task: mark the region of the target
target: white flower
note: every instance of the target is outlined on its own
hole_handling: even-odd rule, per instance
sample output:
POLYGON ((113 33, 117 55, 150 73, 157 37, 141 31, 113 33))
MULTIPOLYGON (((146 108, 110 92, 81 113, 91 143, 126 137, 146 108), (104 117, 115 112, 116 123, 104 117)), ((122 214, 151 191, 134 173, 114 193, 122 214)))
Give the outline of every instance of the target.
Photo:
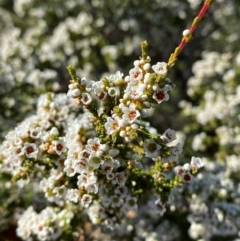
POLYGON ((17 224, 18 228, 17 226, 16 232, 18 237, 20 237, 25 240, 29 240, 29 238, 32 233, 35 222, 39 221, 38 220, 37 215, 33 209, 33 208, 31 205, 19 218, 17 224))
POLYGON ((55 197, 61 198, 65 197, 67 190, 66 186, 62 185, 63 186, 56 187, 55 186, 53 190, 52 190, 55 197))
POLYGON ((166 210, 165 205, 165 203, 164 205, 160 199, 159 199, 155 201, 155 211, 162 216, 166 210))
POLYGON ((126 196, 128 192, 128 190, 126 186, 119 186, 114 190, 115 194, 119 195, 123 197, 127 197, 126 196))
POLYGON ((106 208, 110 206, 111 202, 111 195, 110 197, 106 195, 105 194, 102 198, 102 205, 106 208))
POLYGON ((113 195, 112 197, 111 195, 111 207, 113 208, 120 207, 122 203, 122 199, 118 196, 117 195, 113 195))
POLYGON ((163 157, 161 158, 162 162, 165 162, 163 163, 170 161, 178 162, 176 161, 178 161, 178 155, 174 154, 171 154, 173 155, 167 157, 163 157))
POLYGON ((178 143, 177 145, 171 148, 171 153, 177 155, 181 153, 182 153, 182 149, 183 151, 181 143, 178 143))
POLYGON ((120 92, 119 87, 111 87, 108 89, 108 93, 111 97, 115 97, 120 95, 120 92))
POLYGON ((137 210, 138 208, 137 202, 137 198, 135 197, 133 197, 127 196, 124 206, 124 207, 127 211, 130 210, 137 210))
POLYGON ((52 142, 53 146, 53 150, 59 155, 61 155, 66 149, 64 142, 61 140, 57 140, 52 142))
POLYGON ((204 166, 204 163, 201 158, 197 157, 194 157, 194 155, 191 159, 191 163, 190 161, 191 166, 197 168, 198 169, 204 166))
POLYGON ((97 81, 99 82, 95 82, 92 86, 93 89, 96 96, 100 101, 104 100, 107 96, 107 94, 104 89, 103 90, 104 85, 102 81, 97 81))
POLYGON ((106 162, 101 166, 101 170, 102 169, 104 173, 112 172, 114 168, 114 166, 112 162, 106 162))
POLYGON ((24 145, 23 149, 24 153, 27 156, 25 157, 32 158, 37 158, 38 150, 38 149, 35 143, 30 143, 26 142, 24 145))
POLYGON ((175 173, 180 176, 184 173, 184 168, 181 166, 179 165, 175 167, 174 170, 175 173))
POLYGON ((189 183, 190 183, 193 177, 192 176, 189 172, 185 172, 182 174, 183 180, 184 182, 189 183))
POLYGON ((106 178, 109 180, 113 180, 115 178, 115 174, 111 172, 107 172, 106 174, 106 178))
POLYGON ((88 161, 88 168, 91 170, 97 169, 100 165, 104 163, 104 162, 100 157, 96 156, 91 156, 91 157, 88 161))
POLYGON ((159 74, 161 76, 165 76, 167 73, 167 63, 163 62, 158 62, 157 64, 152 66, 152 70, 153 69, 155 73, 159 74))
MULTIPOLYGON (((173 88, 171 85, 167 84, 162 88, 165 92, 168 92, 172 90, 173 88)), ((171 81, 168 77, 167 80, 168 78, 171 84, 171 81)))
POLYGON ((92 205, 90 206, 88 210, 88 214, 90 219, 93 224, 97 224, 99 220, 100 215, 103 219, 106 218, 106 215, 103 207, 101 206, 100 205, 97 201, 94 201, 92 205))
POLYGON ((123 172, 116 172, 115 179, 113 180, 114 184, 115 182, 120 185, 124 185, 127 179, 127 177, 125 173, 126 172, 121 171, 123 172))
POLYGON ((84 149, 84 151, 83 149, 80 153, 80 158, 83 159, 88 160, 88 157, 89 159, 91 155, 91 151, 89 150, 84 149))
POLYGON ((84 105, 88 105, 92 102, 92 98, 90 94, 86 93, 83 93, 82 96, 81 101, 84 105))
POLYGON ((191 168, 191 165, 189 163, 185 163, 183 166, 184 171, 186 172, 190 172, 191 168))
POLYGON ((109 135, 111 135, 120 129, 121 125, 120 121, 117 120, 110 117, 109 118, 108 116, 107 121, 104 125, 106 130, 106 133, 109 135))
POLYGON ((156 158, 159 154, 159 152, 162 147, 160 145, 156 144, 157 143, 153 140, 149 140, 145 141, 143 145, 145 153, 146 156, 150 158, 156 158))
POLYGON ((92 201, 92 196, 88 194, 84 194, 81 199, 81 203, 83 207, 84 205, 85 209, 86 207, 87 209, 92 201))
POLYGON ((175 131, 171 129, 167 129, 161 137, 162 140, 168 143, 169 142, 174 141, 172 140, 176 140, 176 133, 175 131))
MULTIPOLYGON (((14 145, 13 144, 11 141, 7 140, 3 142, 1 146, 1 149, 0 150, 3 151, 4 155, 7 155, 12 153, 12 149, 14 145)), ((6 138, 10 135, 8 133, 8 136, 6 138)))
POLYGON ((190 183, 193 177, 192 176, 190 173, 191 169, 191 165, 188 163, 184 164, 183 166, 179 166, 181 165, 175 167, 174 170, 177 175, 181 176, 184 182, 189 183, 190 183))
POLYGON ((89 185, 93 185, 97 183, 97 178, 93 173, 89 173, 87 174, 80 174, 78 177, 78 181, 77 183, 78 187, 83 187, 87 188, 89 185))
POLYGON ((23 149, 21 145, 19 146, 17 146, 13 148, 12 153, 13 153, 20 158, 21 157, 25 154, 25 152, 24 147, 23 149))
POLYGON ((98 193, 99 188, 99 184, 95 183, 96 184, 90 184, 86 187, 86 191, 89 193, 96 193, 94 194, 98 193))
POLYGON ((136 67, 130 70, 129 73, 130 77, 130 81, 136 82, 140 82, 142 80, 143 76, 142 70, 137 66, 136 67))
POLYGON ((65 167, 63 171, 66 172, 67 175, 71 177, 75 175, 76 173, 76 169, 73 165, 73 161, 71 161, 67 159, 66 160, 64 163, 65 167))
POLYGON ((136 107, 133 103, 128 107, 126 107, 122 109, 123 113, 123 117, 122 115, 123 120, 128 122, 129 123, 133 123, 140 115, 140 113, 137 109, 136 111, 136 107))
POLYGON ((140 98, 143 94, 143 92, 144 92, 146 88, 145 84, 140 84, 136 85, 128 85, 128 86, 125 90, 124 99, 130 98, 131 99, 136 100, 140 98))
POLYGON ((66 197, 67 197, 67 199, 73 202, 77 203, 79 199, 80 195, 80 194, 78 189, 68 189, 66 197))
POLYGON ((112 83, 117 84, 119 80, 122 80, 123 75, 124 74, 119 71, 118 71, 114 74, 109 76, 108 78, 112 83))
POLYGON ((95 81, 91 80, 90 81, 85 78, 82 78, 81 81, 81 85, 84 85, 86 89, 86 91, 91 92, 92 90, 93 85, 96 83, 95 81))
POLYGON ((166 91, 162 89, 158 89, 154 94, 153 96, 153 100, 154 98, 157 102, 159 104, 164 101, 168 101, 169 100, 169 96, 167 92, 166 91))
POLYGON ((23 161, 21 157, 12 157, 11 160, 11 165, 15 167, 21 168, 22 167, 22 163, 23 161))
POLYGON ((74 84, 69 84, 68 87, 70 90, 76 89, 75 88, 74 84))
POLYGON ((99 138, 96 138, 92 139, 88 139, 87 144, 85 148, 93 154, 96 155, 101 155, 102 153, 102 146, 100 142, 100 139, 99 138))
POLYGON ((78 178, 78 182, 77 183, 78 187, 86 187, 88 184, 88 178, 87 174, 83 173, 79 175, 78 178))
POLYGON ((86 161, 84 160, 77 160, 76 162, 75 160, 73 166, 76 171, 76 172, 81 174, 82 173, 87 173, 88 167, 88 165, 86 161))
POLYGON ((31 126, 30 130, 30 134, 29 134, 31 138, 36 139, 40 137, 42 133, 41 129, 39 127, 33 128, 31 126))

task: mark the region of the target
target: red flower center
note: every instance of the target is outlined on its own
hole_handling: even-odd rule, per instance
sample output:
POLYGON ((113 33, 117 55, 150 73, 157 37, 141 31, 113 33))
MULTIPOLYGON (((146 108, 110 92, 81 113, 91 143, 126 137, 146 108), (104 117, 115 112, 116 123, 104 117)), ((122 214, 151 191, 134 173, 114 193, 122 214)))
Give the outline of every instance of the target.
POLYGON ((157 93, 156 96, 158 100, 163 100, 165 97, 165 93, 162 91, 161 91, 157 93))
POLYGON ((140 75, 140 71, 136 71, 134 74, 134 78, 136 78, 140 75))
POLYGON ((184 176, 184 180, 188 182, 191 180, 191 176, 189 174, 185 174, 184 176))
POLYGON ((62 144, 58 144, 56 147, 56 148, 58 151, 62 151, 63 147, 63 145, 62 144))
POLYGON ((30 146, 26 148, 26 152, 29 154, 33 152, 34 150, 35 149, 31 146, 30 146))

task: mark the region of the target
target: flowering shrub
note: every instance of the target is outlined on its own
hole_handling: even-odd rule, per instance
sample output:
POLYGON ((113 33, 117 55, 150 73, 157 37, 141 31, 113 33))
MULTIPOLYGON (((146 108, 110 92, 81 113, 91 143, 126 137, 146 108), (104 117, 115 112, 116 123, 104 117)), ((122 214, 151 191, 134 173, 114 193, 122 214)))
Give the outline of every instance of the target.
MULTIPOLYGON (((154 63, 167 58, 170 52, 179 41, 178 37, 183 29, 194 16, 195 10, 200 5, 202 1, 182 0, 168 2, 156 0, 150 2, 146 1, 141 2, 116 0, 112 2, 95 0, 91 2, 83 0, 79 1, 70 0, 66 1, 58 0, 52 0, 50 4, 43 1, 15 0, 17 1, 1 0, 0 5, 0 58, 1 87, 0 92, 0 107, 3 111, 0 120, 1 141, 9 128, 13 127, 30 113, 32 113, 38 96, 46 91, 57 92, 66 92, 68 75, 65 66, 74 64, 78 75, 93 78, 116 72, 121 67, 121 71, 126 73, 131 67, 131 63, 140 56, 139 45, 141 38, 150 41, 150 56, 154 63), (167 40, 167 45, 163 42, 167 40)), ((229 42, 230 47, 234 43, 229 41, 237 38, 238 26, 231 17, 237 15, 234 3, 224 3, 220 0, 216 0, 212 13, 215 17, 209 21, 207 33, 201 26, 194 41, 194 45, 190 45, 182 54, 181 65, 177 65, 172 71, 172 75, 176 75, 176 78, 186 78, 190 76, 186 68, 199 57, 203 46, 199 43, 206 42, 204 37, 208 33, 217 44, 208 48, 212 49, 217 46, 225 49, 225 45, 221 46, 217 36, 230 36, 222 42, 229 42), (235 28, 235 37, 226 31, 235 28), (227 20, 231 21, 231 28, 227 28, 227 20), (215 29, 217 23, 221 28, 215 29)), ((178 85, 185 85, 179 81, 178 85)))
MULTIPOLYGON (((135 45, 124 39, 122 45, 101 47, 107 43, 101 43, 100 33, 94 32, 91 25, 108 30, 109 25, 104 25, 104 19, 100 17, 93 22, 94 11, 80 12, 75 18, 67 17, 69 12, 73 13, 80 7, 73 1, 66 2, 53 1, 57 15, 52 14, 52 9, 39 2, 39 9, 33 9, 33 1, 16 1, 13 8, 19 17, 27 16, 37 20, 38 28, 29 23, 30 28, 22 35, 18 28, 6 29, 12 36, 12 41, 3 40, 2 63, 4 75, 3 81, 9 84, 4 92, 18 91, 25 85, 27 95, 41 94, 38 100, 27 98, 28 106, 26 112, 30 111, 30 106, 36 104, 37 110, 27 117, 19 116, 23 121, 7 134, 0 150, 1 168, 1 188, 4 192, 2 203, 1 221, 5 226, 17 224, 16 233, 22 240, 176 240, 211 240, 215 238, 235 238, 238 234, 239 196, 232 187, 238 182, 236 163, 238 153, 237 144, 237 128, 233 127, 237 119, 227 126, 227 130, 231 133, 235 144, 227 165, 223 164, 233 143, 221 139, 221 130, 217 130, 214 137, 208 138, 208 133, 188 124, 184 132, 198 133, 193 140, 194 157, 178 158, 182 151, 182 146, 175 131, 169 128, 161 132, 154 128, 148 121, 157 106, 161 108, 170 98, 174 85, 168 75, 168 71, 175 63, 185 44, 189 42, 196 27, 208 8, 211 1, 207 1, 189 29, 183 32, 183 38, 180 44, 171 55, 167 63, 149 58, 147 42, 142 42, 142 57, 135 61, 125 77, 122 71, 117 71, 118 53, 123 54, 124 58, 134 53, 135 45), (217 143, 223 150, 214 149, 217 161, 214 165, 205 158, 207 173, 196 175, 198 169, 203 167, 202 159, 195 156, 212 147, 216 148, 217 143), (88 74, 97 72, 88 61, 99 61, 99 49, 107 64, 101 72, 115 71, 115 74, 105 74, 96 82, 88 74), (57 82, 62 65, 67 65, 71 78, 67 94, 58 93, 62 87, 57 82), (63 22, 56 27, 50 20, 56 16, 65 18, 63 22), (43 37, 43 33, 48 33, 51 27, 55 27, 52 35, 43 37), (19 65, 23 65, 27 71, 18 72, 19 65), (11 46, 14 51, 6 52, 6 46, 11 46), (76 71, 70 64, 83 67, 76 71), (45 13, 49 14, 46 22, 42 18, 45 13), (82 61, 77 55, 81 51, 82 61), (41 80, 46 84, 40 85, 41 80), (47 70, 44 66, 51 66, 47 70)), ((226 92, 229 96, 228 103, 231 109, 219 107, 215 100, 221 101, 226 96, 219 94, 203 94, 205 103, 191 109, 186 101, 180 105, 185 108, 185 113, 198 122, 203 129, 210 123, 208 131, 216 128, 213 119, 223 120, 224 126, 227 116, 236 117, 238 102, 235 82, 231 82, 232 88, 226 88, 226 92), (206 111, 210 99, 215 111, 206 111)), ((237 72, 229 71, 230 65, 226 63, 230 55, 214 55, 210 61, 206 60, 202 62, 208 67, 201 66, 201 61, 194 65, 195 82, 190 80, 188 92, 191 97, 200 96, 204 93, 197 88, 216 72, 220 75, 228 70, 223 79, 235 78, 237 72), (207 73, 196 71, 198 63, 200 69, 207 73)), ((121 29, 135 28, 138 23, 129 21, 120 23, 121 29)), ((98 6, 104 8, 108 5, 93 0, 93 9, 98 6)), ((219 90, 219 85, 213 84, 212 91, 219 90)), ((175 1, 171 1, 171 8, 175 9, 175 1)), ((7 98, 8 105, 16 101, 7 98)), ((187 149, 191 138, 184 143, 187 149)), ((196 7, 193 1, 189 1, 192 8, 196 7)), ((85 7, 89 10, 90 6, 86 3, 85 7)), ((159 3, 163 8, 165 3, 159 3)))
MULTIPOLYGON (((2 147, 2 153, 4 160, 2 167, 5 172, 11 173, 14 180, 37 181, 47 200, 62 207, 66 207, 65 212, 68 213, 68 205, 77 204, 79 210, 86 209, 92 224, 102 224, 111 229, 115 229, 125 224, 125 217, 130 211, 137 212, 139 199, 143 197, 155 214, 163 215, 171 190, 182 182, 190 182, 193 174, 202 166, 201 159, 193 158, 190 164, 175 167, 177 175, 173 175, 171 171, 178 162, 178 156, 182 151, 181 143, 171 144, 176 138, 176 132, 168 128, 161 136, 143 118, 149 116, 156 105, 168 100, 173 84, 167 76, 167 63, 162 62, 152 66, 147 51, 147 44, 143 41, 142 46, 143 55, 141 59, 134 62, 134 66, 125 77, 119 72, 104 78, 99 81, 89 81, 85 78, 79 79, 71 65, 68 68, 72 78, 67 95, 61 94, 50 94, 43 95, 39 98, 37 113, 24 121, 12 131, 8 133, 2 147), (84 106, 83 113, 79 110, 79 106, 84 106)), ((51 217, 41 218, 42 213, 50 212, 49 208, 41 212, 39 217, 44 223, 35 221, 35 214, 32 209, 28 209, 19 220, 17 234, 24 239, 28 239, 32 235, 36 235, 39 240, 54 239, 58 238, 61 233, 61 227, 55 225, 51 217), (47 223, 53 223, 50 228, 47 223), (38 224, 37 230, 33 229, 38 224)), ((71 221, 71 214, 67 224, 71 221)))
POLYGON ((90 78, 107 75, 104 73, 113 73, 119 70, 119 64, 125 72, 130 68, 130 64, 140 55, 139 44, 141 39, 151 39, 151 45, 154 50, 151 54, 151 58, 157 62, 159 55, 167 56, 178 40, 177 36, 181 33, 181 26, 168 31, 158 31, 165 28, 164 23, 168 25, 173 21, 182 22, 182 27, 187 25, 186 15, 191 18, 192 14, 185 0, 173 1, 168 6, 163 2, 152 1, 139 4, 132 1, 117 0, 113 2, 95 0, 90 2, 83 0, 79 1, 71 0, 66 1, 58 0, 51 0, 51 3, 43 1, 18 0, 14 1, 0 0, 0 71, 1 75, 0 82, 1 86, 0 93, 0 107, 3 111, 0 120, 1 141, 8 129, 13 127, 30 113, 36 106, 38 96, 46 91, 57 92, 66 92, 68 83, 67 64, 76 66, 78 75, 90 78), (164 39, 172 38, 173 42, 164 48, 159 48, 159 38, 164 39), (153 42, 156 36, 157 42, 153 42))

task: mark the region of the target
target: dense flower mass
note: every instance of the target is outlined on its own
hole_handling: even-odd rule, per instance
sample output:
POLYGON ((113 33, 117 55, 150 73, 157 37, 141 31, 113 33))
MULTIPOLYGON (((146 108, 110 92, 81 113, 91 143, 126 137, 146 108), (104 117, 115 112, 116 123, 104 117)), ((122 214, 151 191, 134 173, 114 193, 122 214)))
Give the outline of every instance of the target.
MULTIPOLYGON (((163 98, 160 102, 154 97, 158 96, 161 89, 165 96, 169 96, 173 86, 170 79, 166 77, 167 73, 166 63, 157 63, 158 71, 151 72, 150 57, 140 59, 134 62, 134 67, 125 78, 120 72, 97 81, 90 81, 85 78, 80 79, 76 75, 74 70, 70 65, 68 68, 72 78, 67 95, 59 94, 49 94, 40 96, 36 115, 30 116, 7 135, 2 147, 3 165, 3 170, 11 174, 15 180, 29 179, 36 178, 40 180, 39 187, 49 202, 62 206, 70 202, 74 203, 85 209, 93 223, 99 223, 112 229, 116 229, 123 221, 125 216, 130 212, 137 213, 139 200, 145 190, 141 183, 145 183, 156 198, 151 207, 156 213, 163 215, 166 209, 169 194, 173 188, 182 182, 190 182, 192 178, 192 171, 189 167, 179 180, 179 171, 173 179, 169 175, 178 162, 178 156, 182 151, 181 144, 169 145, 172 141, 176 140, 176 134, 174 130, 168 129, 161 135, 152 132, 148 123, 143 121, 144 116, 149 116, 155 106, 170 98, 163 98), (163 191, 165 184, 169 186, 168 192, 163 191), (158 74, 160 68, 166 68, 158 74)), ((28 215, 37 217, 33 211, 27 211, 19 220, 19 227, 17 233, 22 238, 36 235, 39 240, 53 240, 61 234, 61 227, 44 227, 46 222, 54 223, 54 220, 48 222, 43 218, 38 232, 31 228, 33 224, 24 229, 25 222, 31 222, 32 218, 27 219, 28 215)), ((201 167, 201 159, 196 159, 192 164, 194 171, 201 167)), ((38 216, 42 215, 43 211, 38 216)))
POLYGON ((194 32, 213 1, 205 0, 199 13, 190 26, 189 21, 202 1, 186 0, 161 1, 157 0, 143 2, 118 0, 114 1, 54 0, 50 2, 25 0, 8 1, 0 0, 0 85, 0 141, 0 221, 0 240, 15 240, 14 233, 21 239, 26 241, 81 240, 110 241, 114 240, 153 241, 238 241, 240 224, 239 147, 240 140, 239 117, 239 75, 240 58, 238 41, 240 31, 238 21, 239 7, 236 1, 215 0, 210 9, 211 21, 194 32), (151 39, 151 48, 148 55, 146 42, 142 43, 142 54, 140 58, 139 45, 140 39, 151 39), (164 62, 178 40, 179 34, 182 39, 178 47, 171 54, 168 61, 164 62), (192 38, 194 43, 181 50, 192 38), (71 77, 69 84, 66 65, 71 77), (177 80, 176 88, 171 79, 177 80))
MULTIPOLYGON (((74 1, 53 0, 49 3, 42 1, 16 0, 11 2, 4 0, 0 0, 0 19, 0 71, 1 75, 0 82, 1 86, 0 93, 0 106, 7 112, 0 116, 0 138, 3 139, 9 127, 13 128, 21 119, 31 112, 36 100, 35 96, 48 91, 55 92, 65 92, 66 88, 67 72, 65 67, 70 64, 78 67, 78 74, 90 78, 116 72, 119 68, 117 62, 125 63, 121 66, 127 70, 127 64, 139 56, 139 42, 147 37, 154 38, 157 31, 161 28, 162 22, 157 20, 160 13, 168 17, 165 3, 155 0, 150 3, 145 2, 141 4, 116 0, 113 5, 109 0, 103 2, 96 0, 92 2, 84 0, 74 1), (137 12, 149 12, 139 20, 137 12), (152 25, 152 31, 145 32, 146 27, 152 25), (21 95, 24 89, 25 96, 21 95)), ((185 4, 185 0, 181 0, 181 4, 177 7, 174 0, 170 5, 172 17, 186 23, 186 16, 182 18, 180 11, 185 4)), ((173 47, 174 41, 168 47, 155 52, 153 57, 158 58, 159 52, 164 51, 166 56, 173 47)), ((161 30, 162 39, 166 39, 171 34, 161 30)), ((190 9, 183 10, 192 15, 190 9)), ((179 31, 177 26, 175 31, 179 31)))
POLYGON ((52 240, 56 240, 62 235, 62 230, 69 226, 72 218, 73 218, 73 213, 69 211, 65 210, 54 209, 49 207, 43 210, 38 214, 33 210, 33 207, 29 207, 21 216, 18 222, 17 235, 25 240, 31 240, 31 236, 36 237, 38 241, 52 240))
MULTIPOLYGON (((189 79, 188 84, 189 85, 188 92, 192 99, 197 95, 201 96, 201 105, 193 105, 189 102, 185 101, 180 103, 184 115, 194 120, 195 126, 191 123, 188 123, 188 129, 184 132, 188 135, 191 131, 191 140, 192 149, 200 153, 206 157, 204 159, 206 172, 197 176, 198 182, 189 187, 191 192, 196 191, 202 195, 195 195, 190 202, 190 212, 188 217, 191 222, 189 234, 193 239, 198 239, 211 240, 221 236, 225 240, 238 240, 231 237, 239 237, 239 218, 240 213, 239 204, 239 162, 238 162, 240 154, 239 149, 239 102, 239 53, 235 54, 235 59, 231 53, 230 53, 204 52, 202 60, 197 61, 193 66, 194 76, 189 79), (206 89, 200 87, 205 85, 211 86, 206 89), (196 133, 196 127, 199 132, 196 133)), ((202 161, 193 157, 190 164, 192 168, 202 166, 202 161)), ((178 167, 174 170, 182 175, 186 172, 185 165, 182 167, 178 167)))

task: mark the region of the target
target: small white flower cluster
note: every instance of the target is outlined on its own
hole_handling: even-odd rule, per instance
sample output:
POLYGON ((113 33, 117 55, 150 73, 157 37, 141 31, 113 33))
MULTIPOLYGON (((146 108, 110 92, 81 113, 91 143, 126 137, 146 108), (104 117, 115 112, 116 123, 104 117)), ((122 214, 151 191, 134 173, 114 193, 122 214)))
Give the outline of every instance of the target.
MULTIPOLYGON (((76 76, 72 68, 69 69, 72 78, 67 95, 75 100, 76 104, 84 107, 86 112, 73 122, 69 126, 65 140, 68 151, 64 164, 62 175, 66 175, 71 178, 77 177, 75 186, 69 187, 67 191, 61 191, 62 199, 66 198, 71 201, 76 203, 80 202, 85 208, 89 208, 89 215, 93 223, 101 222, 112 229, 122 218, 125 213, 131 210, 137 211, 137 198, 131 195, 129 188, 125 183, 131 175, 124 167, 124 159, 135 156, 136 161, 131 163, 135 169, 143 168, 143 164, 141 160, 144 156, 158 162, 178 163, 178 155, 183 151, 180 142, 173 146, 168 146, 172 141, 176 140, 176 134, 174 130, 168 129, 163 135, 159 135, 154 139, 149 138, 151 135, 146 128, 147 124, 139 119, 144 118, 148 112, 158 104, 169 99, 168 93, 172 90, 172 85, 170 80, 166 77, 167 73, 167 67, 166 63, 158 63, 152 66, 153 74, 151 71, 150 59, 148 56, 146 60, 141 59, 134 62, 134 68, 129 71, 129 75, 124 78, 122 73, 118 72, 116 74, 105 77, 99 81, 89 81, 85 78, 80 79, 76 76), (142 147, 138 154, 133 148, 130 153, 123 153, 121 148, 114 144, 116 141, 122 144, 121 137, 126 145, 143 140, 142 147), (148 137, 145 137, 141 131, 146 133, 148 137), (102 125, 100 130, 98 123, 102 125), (98 199, 93 197, 97 195, 98 199), (123 167, 123 171, 119 170, 123 167)), ((58 187, 54 185, 55 181, 51 184, 51 177, 43 181, 47 183, 45 191, 50 190, 51 196, 46 195, 49 201, 56 201, 53 196, 58 197, 58 187)), ((161 215, 165 212, 165 204, 158 198, 153 207, 155 212, 161 215)), ((196 172, 196 166, 193 162, 194 169, 196 172)), ((157 180, 158 175, 154 176, 157 180)))
POLYGON ((158 63, 152 66, 154 73, 151 73, 150 57, 145 60, 141 59, 134 62, 134 68, 129 71, 129 75, 123 79, 123 74, 118 71, 115 75, 110 75, 107 79, 106 77, 97 82, 89 81, 85 78, 72 80, 69 86, 68 96, 74 99, 78 105, 81 105, 91 110, 94 105, 96 100, 100 102, 98 117, 102 116, 104 112, 107 115, 105 124, 104 124, 107 134, 112 136, 118 134, 125 139, 126 142, 131 142, 133 138, 132 138, 131 134, 139 128, 138 121, 142 118, 151 115, 153 109, 156 105, 168 100, 169 100, 169 93, 172 89, 171 79, 166 78, 167 72, 167 63, 158 63))
POLYGON ((61 155, 65 152, 66 148, 64 142, 63 134, 60 130, 66 127, 67 120, 71 120, 73 116, 71 114, 76 108, 73 102, 67 98, 65 94, 53 95, 55 94, 40 95, 38 106, 37 115, 30 116, 12 131, 7 134, 6 138, 1 147, 1 154, 5 160, 2 167, 5 171, 9 172, 14 176, 18 176, 22 178, 27 178, 30 173, 38 170, 38 168, 43 164, 42 160, 46 160, 46 165, 50 160, 51 156, 61 160, 61 155), (35 166, 37 170, 31 169, 35 166), (39 163, 38 160, 41 160, 39 163))
POLYGON ((213 237, 222 237, 229 241, 231 237, 238 237, 238 232, 240 209, 236 198, 239 197, 239 190, 237 190, 229 176, 224 176, 223 167, 215 163, 208 163, 205 159, 205 165, 206 169, 209 169, 204 175, 200 173, 192 182, 185 186, 182 190, 178 189, 173 190, 169 199, 170 210, 173 212, 177 211, 180 214, 184 214, 188 209, 188 222, 190 223, 190 227, 188 231, 189 235, 193 240, 197 240, 201 239, 209 241, 213 239, 213 237), (178 193, 183 191, 188 197, 188 202, 178 193))
POLYGON ((193 177, 191 173, 191 172, 196 173, 197 170, 204 166, 204 164, 201 158, 197 157, 192 157, 190 164, 188 163, 186 163, 182 166, 179 165, 174 168, 175 173, 180 176, 182 177, 183 181, 187 183, 191 182, 193 177))
POLYGON ((205 101, 205 105, 203 106, 197 107, 193 107, 192 112, 196 114, 197 121, 201 124, 204 125, 216 119, 222 120, 230 116, 233 116, 238 114, 238 107, 240 103, 240 88, 238 85, 236 88, 234 92, 230 89, 231 88, 225 90, 221 88, 221 85, 218 85, 216 89, 213 91, 214 90, 209 90, 204 93, 203 100, 205 101), (220 89, 222 89, 222 91, 216 92, 220 89))
MULTIPOLYGON (((169 93, 172 89, 172 83, 167 77, 167 64, 159 62, 151 68, 149 56, 146 60, 141 59, 134 62, 134 68, 129 71, 129 75, 124 78, 122 73, 118 72, 95 82, 89 81, 85 78, 79 79, 75 74, 74 70, 70 68, 72 79, 67 96, 62 94, 56 95, 50 93, 39 97, 37 114, 28 118, 7 135, 2 147, 3 162, 3 170, 10 172, 16 180, 27 179, 36 179, 47 200, 63 207, 70 202, 84 208, 93 223, 100 223, 112 229, 117 227, 125 221, 125 216, 130 212, 138 212, 138 205, 139 193, 146 192, 142 185, 148 185, 155 195, 153 183, 161 188, 164 182, 171 183, 171 179, 164 172, 169 172, 178 162, 178 156, 183 151, 180 142, 173 146, 172 142, 176 140, 176 134, 174 130, 168 129, 161 135, 151 129, 150 125, 141 119, 149 115, 152 109, 158 104, 169 99, 169 93), (84 107, 84 111, 79 109, 79 105, 84 107), (152 174, 147 170, 152 167, 152 174), (150 158, 154 162, 148 162, 150 158), (149 180, 145 180, 148 175, 149 180)), ((151 206, 151 210, 160 215, 164 214, 169 193, 158 192, 158 196, 151 206)), ((199 169, 201 163, 196 160, 191 163, 194 169, 199 169)), ((50 235, 51 231, 47 231, 43 228, 44 235, 50 235)), ((25 231, 18 231, 20 237, 25 231)), ((33 231, 26 232, 29 237, 33 231)), ((180 182, 176 181, 175 187, 180 182)), ((21 227, 21 218, 19 223, 21 227)))
MULTIPOLYGON (((102 60, 106 55, 108 60, 104 62, 98 61, 93 64, 89 59, 96 57, 92 54, 95 48, 102 48, 103 42, 107 52, 111 46, 111 52, 117 53, 120 47, 110 45, 109 41, 102 41, 107 38, 102 35, 105 25, 104 6, 99 6, 98 17, 91 15, 83 1, 77 2, 70 0, 66 2, 53 2, 49 5, 44 2, 37 2, 25 0, 15 0, 11 10, 2 8, 1 13, 1 20, 0 47, 0 68, 1 76, 0 81, 1 107, 6 113, 0 116, 0 137, 2 140, 6 131, 15 126, 19 121, 30 113, 39 93, 50 91, 56 92, 63 91, 65 85, 66 65, 70 64, 82 66, 80 74, 89 76, 93 74, 94 66, 108 66, 108 70, 112 71, 116 71, 117 67, 114 61, 117 56, 113 54, 108 55, 106 51, 102 51, 102 60), (21 23, 15 19, 25 17, 29 20, 21 23), (80 53, 83 58, 78 58, 80 53), (22 94, 24 90, 24 97, 22 94)), ((128 42, 128 50, 124 52, 125 56, 129 56, 139 44, 139 38, 136 34, 136 42, 128 42)), ((132 29, 135 33, 138 28, 132 23, 132 29)), ((108 5, 107 1, 104 5, 108 5)), ((118 21, 114 24, 118 25, 118 21)))
MULTIPOLYGON (((193 69, 194 77, 189 80, 192 93, 197 94, 199 99, 201 99, 201 105, 193 107, 189 102, 182 103, 183 109, 183 113, 187 116, 195 120, 194 124, 188 124, 188 132, 190 132, 192 137, 192 148, 196 151, 200 152, 207 157, 204 161, 206 173, 198 174, 196 179, 191 182, 188 186, 185 186, 184 192, 188 192, 191 197, 188 204, 191 208, 188 217, 190 224, 189 235, 192 239, 197 240, 202 239, 207 241, 222 237, 225 241, 239 237, 239 218, 240 213, 239 204, 239 179, 238 174, 240 169, 239 160, 240 154, 239 147, 240 139, 239 116, 239 104, 240 97, 238 77, 239 79, 239 70, 238 57, 231 59, 228 57, 236 55, 230 54, 209 53, 204 55, 204 59, 195 64, 193 69), (200 86, 192 81, 194 79, 204 81, 200 86), (209 63, 207 70, 204 66, 209 63), (207 83, 210 87, 204 88, 207 83), (198 133, 194 133, 197 128, 198 133), (199 195, 193 194, 198 193, 199 195)), ((182 175, 189 169, 189 166, 185 167, 186 164, 175 170, 182 175)), ((174 206, 178 202, 180 201, 175 199, 174 206)), ((194 94, 190 96, 194 99, 194 94)))
POLYGON ((212 237, 219 236, 224 237, 227 239, 230 237, 238 237, 239 226, 239 222, 238 218, 240 213, 240 209, 238 204, 231 201, 223 200, 226 199, 230 196, 236 196, 236 192, 233 186, 231 187, 234 183, 229 183, 230 180, 229 177, 223 177, 222 173, 214 175, 215 174, 206 174, 204 178, 200 175, 197 183, 191 187, 189 186, 191 192, 198 190, 202 194, 197 196, 193 194, 190 204, 191 209, 188 218, 191 224, 189 231, 190 236, 195 239, 196 238, 202 238, 206 240, 211 240, 212 237), (221 183, 218 181, 222 180, 221 183), (220 196, 220 200, 218 199, 220 196))
POLYGON ((220 54, 216 52, 203 52, 202 55, 203 59, 195 62, 193 66, 192 70, 194 74, 188 81, 188 88, 187 92, 189 96, 194 97, 194 96, 198 91, 199 87, 212 83, 211 78, 212 76, 213 78, 216 74, 222 75, 230 66, 229 60, 232 58, 231 53, 221 54, 220 54))
POLYGON ((32 240, 32 237, 36 237, 40 241, 46 241, 57 240, 61 235, 63 230, 69 227, 72 219, 74 215, 73 212, 63 209, 61 210, 58 208, 47 207, 39 213, 34 212, 32 205, 18 218, 18 226, 16 232, 18 236, 24 240, 28 241, 32 240))

